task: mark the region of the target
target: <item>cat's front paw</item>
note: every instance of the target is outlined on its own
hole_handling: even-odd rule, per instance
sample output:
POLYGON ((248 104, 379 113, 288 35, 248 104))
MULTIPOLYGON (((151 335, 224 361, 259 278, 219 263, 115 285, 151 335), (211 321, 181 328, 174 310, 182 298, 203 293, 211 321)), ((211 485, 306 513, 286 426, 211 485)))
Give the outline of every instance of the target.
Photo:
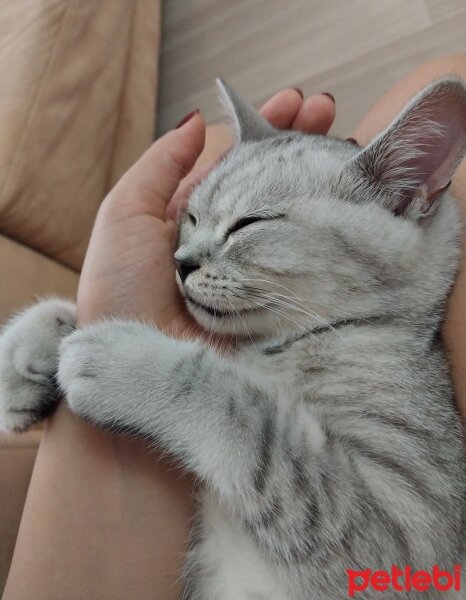
POLYGON ((121 410, 135 385, 134 380, 137 375, 131 367, 135 352, 140 347, 139 336, 141 325, 129 322, 109 321, 83 328, 62 342, 57 379, 69 406, 76 414, 87 420, 102 426, 118 422, 121 410))
POLYGON ((16 317, 5 327, 0 336, 0 429, 7 431, 24 431, 34 423, 43 419, 51 412, 57 401, 54 379, 58 363, 58 351, 62 339, 71 333, 75 326, 75 306, 71 303, 59 300, 48 300, 33 306, 16 317))

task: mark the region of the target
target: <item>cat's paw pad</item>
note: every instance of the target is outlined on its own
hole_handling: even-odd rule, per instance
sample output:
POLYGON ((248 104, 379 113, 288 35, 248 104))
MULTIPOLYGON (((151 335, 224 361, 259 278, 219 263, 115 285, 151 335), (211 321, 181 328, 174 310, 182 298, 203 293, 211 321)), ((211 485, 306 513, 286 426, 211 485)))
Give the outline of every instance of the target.
POLYGON ((49 300, 31 307, 16 317, 5 327, 0 336, 0 429, 8 431, 24 431, 32 424, 45 418, 51 411, 56 402, 56 391, 54 380, 58 362, 58 350, 62 339, 73 331, 76 321, 74 304, 58 300, 49 300))

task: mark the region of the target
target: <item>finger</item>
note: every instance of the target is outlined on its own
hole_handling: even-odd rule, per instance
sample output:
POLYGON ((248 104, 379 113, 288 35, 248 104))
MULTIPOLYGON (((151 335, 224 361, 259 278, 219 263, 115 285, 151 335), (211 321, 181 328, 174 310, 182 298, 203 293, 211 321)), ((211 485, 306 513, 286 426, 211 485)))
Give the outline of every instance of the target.
POLYGON ((218 163, 222 156, 220 155, 204 165, 182 182, 174 194, 166 209, 166 219, 178 220, 181 213, 187 204, 190 195, 192 191, 207 175, 218 163))
POLYGON ((336 112, 334 100, 329 96, 325 94, 319 94, 308 98, 302 105, 292 124, 292 129, 310 133, 326 134, 329 130, 334 121, 336 112))
POLYGON ((183 179, 174 195, 168 204, 166 214, 168 218, 177 220, 180 213, 184 208, 193 189, 215 166, 229 150, 233 143, 233 136, 229 128, 224 125, 214 125, 206 128, 205 146, 201 155, 189 175, 183 179))
MULTIPOLYGON (((279 92, 266 102, 260 110, 261 114, 274 126, 280 128, 289 128, 298 113, 302 103, 302 93, 296 89, 288 89, 279 92)), ((202 180, 205 176, 217 163, 224 154, 230 148, 231 140, 224 135, 220 135, 222 149, 217 148, 214 152, 215 156, 203 164, 200 168, 196 168, 192 174, 182 182, 169 204, 166 212, 167 218, 178 219, 180 212, 186 204, 188 198, 193 187, 202 180)), ((217 138, 219 133, 217 130, 217 138)))
MULTIPOLYGON (((315 133, 326 133, 333 122, 335 115, 335 105, 328 95, 322 94, 311 97, 303 103, 301 94, 298 90, 291 89, 281 91, 271 98, 260 110, 261 114, 275 126, 279 128, 290 128, 315 133)), ((221 153, 219 150, 219 155, 209 161, 183 181, 173 197, 167 209, 167 218, 176 219, 185 206, 192 190, 207 174, 217 163, 228 147, 227 142, 223 140, 225 147, 221 153)))
POLYGON ((289 89, 280 91, 267 101, 262 107, 259 112, 274 126, 281 129, 285 129, 290 128, 300 109, 303 102, 302 93, 296 89, 289 89))
POLYGON ((171 131, 155 142, 122 178, 109 197, 110 205, 116 206, 126 214, 131 213, 147 214, 164 219, 166 207, 176 190, 180 182, 190 171, 203 149, 205 140, 205 124, 201 115, 196 114, 179 128, 171 131))

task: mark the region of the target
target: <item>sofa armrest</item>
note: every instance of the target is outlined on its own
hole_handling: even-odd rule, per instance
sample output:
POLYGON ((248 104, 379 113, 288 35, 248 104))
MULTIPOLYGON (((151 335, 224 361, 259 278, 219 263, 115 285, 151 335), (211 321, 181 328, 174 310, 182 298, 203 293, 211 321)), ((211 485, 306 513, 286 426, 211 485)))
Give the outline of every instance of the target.
POLYGON ((56 295, 71 299, 75 299, 78 282, 78 274, 47 257, 24 246, 0 234, 0 324, 20 308, 29 304, 41 297, 49 295, 56 295))
POLYGON ((0 2, 0 71, 2 75, 2 94, 0 98, 0 232, 76 270, 80 270, 98 206, 117 177, 134 162, 153 139, 154 131, 160 13, 160 0, 40 0, 25 0, 20 2, 0 2))

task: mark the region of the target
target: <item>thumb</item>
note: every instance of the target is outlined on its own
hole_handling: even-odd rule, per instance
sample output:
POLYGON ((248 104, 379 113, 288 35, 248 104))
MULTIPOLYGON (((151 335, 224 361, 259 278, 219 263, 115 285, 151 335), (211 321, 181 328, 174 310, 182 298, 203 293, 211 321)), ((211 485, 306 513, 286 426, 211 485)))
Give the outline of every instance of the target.
POLYGON ((167 203, 168 204, 182 179, 189 173, 204 147, 205 139, 205 124, 201 114, 195 113, 183 126, 169 132, 156 141, 125 174, 110 194, 109 199, 111 204, 117 203, 123 209, 126 214, 148 214, 164 220, 167 203))

